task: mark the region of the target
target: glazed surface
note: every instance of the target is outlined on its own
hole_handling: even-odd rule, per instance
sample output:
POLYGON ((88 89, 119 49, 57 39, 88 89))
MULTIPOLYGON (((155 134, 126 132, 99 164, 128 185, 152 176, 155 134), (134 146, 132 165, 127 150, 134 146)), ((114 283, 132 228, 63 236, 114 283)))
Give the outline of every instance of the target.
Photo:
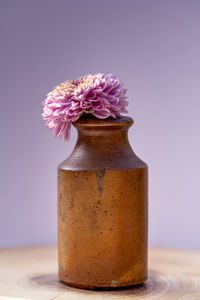
POLYGON ((148 220, 148 169, 146 164, 135 155, 128 141, 128 129, 133 123, 132 118, 124 118, 100 120, 94 119, 81 119, 74 124, 78 131, 78 140, 72 153, 58 168, 58 238, 59 260, 59 276, 61 280, 74 286, 86 288, 99 287, 116 287, 132 285, 144 282, 147 278, 147 242, 148 220))

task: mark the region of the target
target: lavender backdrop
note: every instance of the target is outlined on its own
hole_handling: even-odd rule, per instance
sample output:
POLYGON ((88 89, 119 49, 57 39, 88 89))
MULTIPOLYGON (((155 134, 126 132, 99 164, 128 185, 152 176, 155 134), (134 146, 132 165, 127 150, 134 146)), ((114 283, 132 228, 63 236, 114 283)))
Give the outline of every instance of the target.
POLYGON ((117 74, 126 85, 130 102, 129 113, 135 120, 135 125, 130 131, 130 142, 136 153, 149 164, 150 174, 149 190, 150 218, 149 241, 151 245, 171 246, 200 249, 199 229, 200 225, 200 116, 200 1, 128 0, 87 0, 81 1, 53 0, 0 0, 0 29, 1 111, 0 126, 1 130, 0 227, 0 246, 4 247, 18 245, 52 243, 56 243, 56 167, 71 152, 77 136, 73 129, 71 142, 67 146, 62 141, 54 139, 51 133, 45 127, 40 115, 42 110, 41 102, 47 92, 61 82, 87 73, 110 72, 117 74))

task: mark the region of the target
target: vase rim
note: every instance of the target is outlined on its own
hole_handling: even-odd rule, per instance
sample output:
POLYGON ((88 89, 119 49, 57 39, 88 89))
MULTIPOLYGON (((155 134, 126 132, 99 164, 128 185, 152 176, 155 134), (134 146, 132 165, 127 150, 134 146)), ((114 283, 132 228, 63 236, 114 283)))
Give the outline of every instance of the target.
POLYGON ((73 125, 76 127, 83 127, 81 126, 88 127, 98 127, 111 126, 115 127, 127 126, 131 126, 134 122, 134 121, 131 117, 125 116, 119 116, 115 119, 110 117, 105 119, 100 119, 88 117, 84 116, 86 117, 81 118, 75 122, 73 122, 73 125))

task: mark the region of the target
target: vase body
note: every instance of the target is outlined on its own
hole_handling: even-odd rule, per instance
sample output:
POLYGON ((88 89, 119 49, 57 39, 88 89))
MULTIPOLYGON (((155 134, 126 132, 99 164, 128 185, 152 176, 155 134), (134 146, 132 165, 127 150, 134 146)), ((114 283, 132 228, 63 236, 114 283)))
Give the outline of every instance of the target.
POLYGON ((74 125, 78 131, 78 140, 72 153, 58 168, 58 244, 59 276, 61 280, 73 286, 85 288, 104 287, 119 287, 133 285, 144 282, 147 278, 147 240, 148 218, 148 178, 147 165, 135 155, 128 141, 128 129, 134 121, 128 117, 120 117, 116 119, 99 120, 95 119, 79 119, 74 125))

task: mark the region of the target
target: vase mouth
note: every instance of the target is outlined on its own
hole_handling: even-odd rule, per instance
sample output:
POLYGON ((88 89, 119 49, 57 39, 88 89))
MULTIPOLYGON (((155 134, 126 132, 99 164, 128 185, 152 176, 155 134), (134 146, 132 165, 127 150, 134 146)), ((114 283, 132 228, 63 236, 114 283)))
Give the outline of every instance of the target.
POLYGON ((73 122, 73 124, 76 128, 79 127, 119 127, 126 126, 130 127, 134 122, 134 121, 131 117, 123 116, 119 116, 115 118, 111 118, 111 117, 104 119, 98 119, 94 117, 90 116, 86 116, 82 117, 75 122, 73 122))

